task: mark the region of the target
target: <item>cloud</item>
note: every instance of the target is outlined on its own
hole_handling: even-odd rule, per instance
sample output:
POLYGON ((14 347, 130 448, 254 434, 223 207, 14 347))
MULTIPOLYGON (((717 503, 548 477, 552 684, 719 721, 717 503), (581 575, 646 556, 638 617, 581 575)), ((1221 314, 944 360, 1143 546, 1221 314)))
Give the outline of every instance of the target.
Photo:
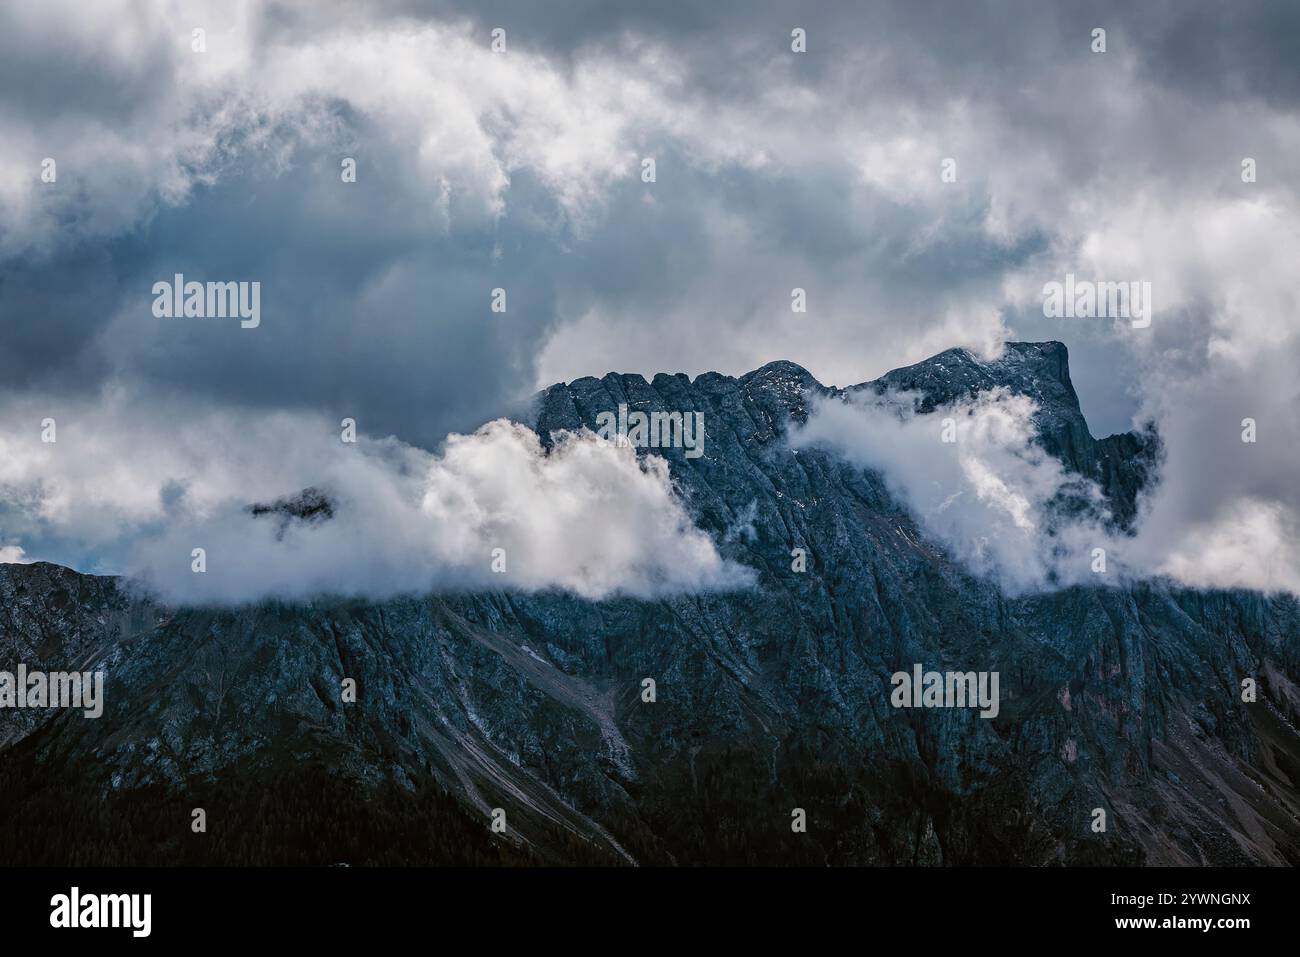
POLYGON ((1296 511, 1275 503, 1242 497, 1227 503, 1210 521, 1192 524, 1169 538, 1156 539, 1149 532, 1143 542, 1149 545, 1158 540, 1162 546, 1156 567, 1159 571, 1193 587, 1242 587, 1270 593, 1285 590, 1300 595, 1300 527, 1296 523, 1296 511))
POLYGON ((1159 424, 1164 452, 1160 485, 1144 499, 1139 534, 1133 545, 1134 560, 1155 572, 1170 574, 1189 584, 1300 592, 1300 493, 1295 479, 1300 432, 1295 413, 1300 393, 1294 374, 1300 357, 1300 334, 1293 330, 1260 328, 1229 335, 1223 349, 1150 363, 1145 406, 1159 424), (1193 364, 1194 372, 1178 368, 1183 363, 1193 364), (1279 333, 1281 342, 1268 341, 1279 333))
POLYGON ((1126 190, 1079 189, 1072 198, 1079 215, 1059 229, 1052 249, 1030 268, 1017 271, 1008 280, 1009 298, 1022 302, 1027 316, 1015 324, 1022 330, 1048 328, 1068 339, 1071 322, 1041 318, 1041 284, 1071 271, 1080 277, 1150 281, 1156 310, 1149 330, 1103 321, 1098 331, 1124 347, 1118 364, 1073 363, 1086 409, 1089 392, 1127 393, 1138 401, 1133 420, 1155 422, 1164 449, 1160 482, 1143 497, 1138 538, 1125 546, 1134 566, 1149 574, 1168 574, 1190 584, 1300 591, 1300 552, 1291 544, 1300 521, 1300 489, 1294 481, 1300 437, 1294 410, 1299 393, 1294 376, 1300 365, 1300 291, 1290 277, 1290 266, 1300 255, 1300 236, 1294 200, 1277 187, 1241 183, 1237 167, 1229 163, 1217 172, 1218 187, 1207 196, 1156 178, 1126 190), (1256 421, 1257 442, 1242 442, 1245 419, 1256 421))
MULTIPOLYGON (((911 512, 928 536, 974 573, 993 579, 1010 595, 1074 585, 1105 585, 1164 577, 1192 587, 1300 592, 1300 506, 1290 477, 1294 443, 1300 439, 1284 409, 1295 403, 1280 390, 1264 419, 1284 431, 1264 445, 1242 442, 1240 423, 1229 420, 1218 403, 1195 402, 1195 389, 1186 385, 1168 397, 1186 411, 1163 417, 1163 461, 1151 484, 1140 493, 1137 522, 1130 533, 1116 533, 1105 500, 1096 484, 1070 472, 1038 443, 1034 401, 998 388, 925 414, 915 412, 909 393, 880 396, 859 392, 814 399, 806 425, 791 432, 793 446, 825 446, 857 465, 880 472, 893 495, 911 512), (1098 548, 1104 551, 1104 567, 1097 566, 1098 548), (951 424, 951 441, 944 441, 944 429, 951 424)), ((1219 382, 1221 396, 1231 395, 1230 383, 1219 382)))
MULTIPOLYGON (((372 597, 460 588, 561 589, 591 600, 627 594, 640 597, 746 587, 753 581, 749 570, 723 560, 674 495, 667 462, 585 433, 559 435, 548 450, 526 426, 495 420, 472 434, 452 434, 437 455, 390 438, 343 443, 340 429, 325 419, 287 415, 244 418, 197 410, 173 423, 120 395, 61 424, 56 443, 42 443, 37 429, 24 434, 0 434, 0 500, 10 503, 0 516, 5 535, 74 536, 122 555, 128 575, 171 603, 239 603, 270 597, 294 599, 329 593, 372 597), (249 505, 291 497, 309 485, 320 489, 331 503, 332 517, 312 521, 250 512, 249 505), (206 572, 194 573, 192 552, 205 551, 206 572)), ((23 549, 6 545, 7 560, 18 560, 23 549)), ((9 419, 38 421, 23 412, 9 419)))
POLYGON ((557 287, 587 268, 572 251, 618 184, 636 177, 643 135, 671 108, 653 89, 657 50, 617 46, 568 66, 531 51, 523 38, 502 55, 461 19, 433 22, 341 11, 287 27, 278 8, 254 4, 97 11, 89 16, 53 7, 0 13, 0 60, 13 78, 44 76, 50 59, 82 65, 58 76, 58 94, 29 80, 0 89, 0 309, 5 331, 0 357, 0 390, 52 395, 90 394, 117 381, 214 403, 354 416, 367 429, 427 446, 509 410, 533 391, 535 352, 556 321, 557 287), (165 323, 151 315, 149 289, 180 271, 193 279, 261 281, 264 322, 240 338, 218 324, 165 323), (496 316, 488 306, 498 286, 509 292, 509 311, 496 316), (357 159, 357 182, 341 182, 341 158, 357 159), (190 31, 207 28, 207 52, 191 52, 190 31), (57 182, 40 182, 41 159, 57 160, 57 182))
MULTIPOLYGON (((473 36, 463 23, 323 17, 287 35, 270 28, 271 7, 255 4, 156 5, 150 10, 110 3, 70 16, 56 4, 5 13, 10 72, 17 74, 54 54, 83 61, 82 71, 39 95, 37 106, 58 94, 54 116, 23 101, 13 86, 0 122, 7 144, 0 256, 127 232, 162 208, 189 202, 195 190, 230 174, 244 157, 261 154, 272 172, 287 173, 295 167, 295 139, 319 147, 348 145, 367 150, 348 114, 363 117, 402 151, 410 191, 423 199, 407 208, 408 222, 446 229, 452 214, 481 219, 499 216, 512 174, 526 165, 576 218, 599 199, 610 179, 630 173, 635 160, 626 130, 643 101, 653 109, 652 91, 638 76, 635 50, 587 59, 568 72, 522 45, 507 55, 492 52, 486 35, 473 36), (44 185, 39 177, 44 156, 58 162, 58 182, 44 185), (202 53, 192 50, 191 30, 206 30, 202 53), (101 85, 87 100, 71 98, 101 85)), ((361 177, 382 174, 362 164, 361 177)))
POLYGON ((953 556, 977 574, 995 579, 1010 594, 1099 580, 1091 572, 1092 548, 1114 546, 1105 526, 1109 516, 1097 486, 1070 473, 1038 444, 1033 418, 1038 406, 1030 399, 999 388, 926 414, 915 413, 909 393, 896 393, 878 397, 861 392, 815 400, 806 425, 791 434, 795 447, 818 445, 837 451, 856 465, 880 472, 892 494, 913 514, 929 537, 945 545, 953 556), (1067 516, 1056 506, 1066 496, 1088 507, 1067 516))
POLYGON ((13 545, 0 545, 0 564, 18 564, 26 562, 24 550, 20 547, 13 545))

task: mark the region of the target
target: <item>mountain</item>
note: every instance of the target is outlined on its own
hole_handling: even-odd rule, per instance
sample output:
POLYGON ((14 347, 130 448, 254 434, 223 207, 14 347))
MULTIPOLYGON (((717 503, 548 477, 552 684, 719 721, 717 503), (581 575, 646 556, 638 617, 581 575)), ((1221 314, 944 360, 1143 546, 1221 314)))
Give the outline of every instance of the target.
MULTIPOLYGON (((791 449, 787 430, 807 418, 811 397, 837 395, 796 364, 776 361, 744 376, 610 375, 553 386, 538 397, 533 425, 546 442, 554 430, 596 427, 600 412, 702 410, 708 427, 702 456, 662 448, 682 501, 725 556, 755 569, 758 585, 745 591, 591 602, 558 592, 434 594, 376 602, 336 599, 229 609, 159 608, 121 582, 44 564, 0 566, 0 667, 104 669, 105 714, 0 710, 0 861, 18 863, 1157 864, 1298 864, 1300 855, 1300 605, 1294 596, 1188 589, 1157 581, 1129 587, 1075 587, 1015 598, 965 570, 925 535, 877 476, 816 448, 791 449), (890 675, 924 669, 999 673, 1001 707, 993 718, 967 708, 893 708, 890 675), (492 808, 505 809, 506 833, 489 829, 492 808), (792 549, 806 549, 807 571, 792 570, 792 549), (356 703, 342 701, 343 679, 356 679, 356 703), (192 810, 205 809, 207 832, 192 831, 192 810), (1244 678, 1257 682, 1257 701, 1242 701, 1244 678), (794 808, 806 812, 806 833, 791 829, 794 808), (655 701, 643 701, 643 679, 654 679, 655 701)), ((1158 476, 1159 442, 1153 431, 1094 440, 1081 413, 1061 343, 1010 343, 996 362, 955 349, 846 391, 909 391, 920 411, 997 387, 1034 398, 1042 445, 1102 488, 1120 527, 1133 522, 1139 490, 1158 476)), ((281 521, 329 521, 335 506, 316 490, 253 510, 281 521)))

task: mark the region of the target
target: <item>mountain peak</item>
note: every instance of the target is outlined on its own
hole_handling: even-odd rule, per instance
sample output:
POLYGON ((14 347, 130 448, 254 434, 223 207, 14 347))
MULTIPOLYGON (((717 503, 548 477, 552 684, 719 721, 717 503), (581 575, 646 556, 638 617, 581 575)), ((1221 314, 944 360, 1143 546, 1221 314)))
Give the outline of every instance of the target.
POLYGON ((806 368, 790 360, 781 359, 772 361, 740 377, 742 381, 756 380, 768 380, 797 381, 820 385, 815 378, 806 368))
POLYGON ((1109 502, 1116 523, 1127 528, 1136 517, 1138 492, 1153 478, 1159 451, 1159 439, 1154 433, 1123 433, 1096 440, 1091 434, 1070 377, 1068 349, 1062 342, 1051 340, 1039 342, 1013 341, 1004 343, 1002 352, 995 358, 984 359, 964 348, 949 349, 913 365, 890 371, 880 378, 854 387, 847 391, 871 390, 880 395, 887 391, 917 392, 916 411, 925 413, 999 387, 1032 399, 1038 408, 1033 418, 1042 447, 1074 472, 1097 482, 1109 502))
POLYGON ((1067 347, 1059 341, 1031 342, 1006 342, 1002 352, 997 358, 983 359, 963 347, 950 349, 912 365, 892 370, 879 378, 853 387, 850 391, 869 388, 878 393, 889 391, 912 391, 920 393, 917 410, 926 412, 998 387, 1031 397, 1040 407, 1082 422, 1080 405, 1069 375, 1067 347))
MULTIPOLYGON (((782 435, 790 423, 806 421, 809 397, 870 390, 878 394, 897 391, 916 393, 915 411, 924 414, 999 388, 1030 398, 1038 408, 1033 419, 1043 448, 1073 471, 1097 482, 1110 501, 1115 519, 1125 526, 1136 516, 1136 496, 1151 474, 1158 445, 1151 435, 1122 434, 1097 441, 1090 433, 1070 378, 1067 346, 1058 341, 1010 341, 995 358, 984 358, 965 348, 951 348, 912 365, 892 370, 879 378, 840 390, 824 386, 806 368, 790 360, 775 360, 737 378, 710 371, 694 378, 660 373, 648 381, 643 375, 614 373, 554 385, 539 395, 533 425, 546 444, 552 431, 595 428, 597 415, 624 405, 638 411, 704 411, 708 420, 724 422, 746 442, 766 443, 782 435), (748 409, 744 418, 734 416, 738 406, 748 409)), ((716 443, 710 442, 704 456, 716 455, 716 443)), ((676 450, 659 451, 671 460, 676 450)))

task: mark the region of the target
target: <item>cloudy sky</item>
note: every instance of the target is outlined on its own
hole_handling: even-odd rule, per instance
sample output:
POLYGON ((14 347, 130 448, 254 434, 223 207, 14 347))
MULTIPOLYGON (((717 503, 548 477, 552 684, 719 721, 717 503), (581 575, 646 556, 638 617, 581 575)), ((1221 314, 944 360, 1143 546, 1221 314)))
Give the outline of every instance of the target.
MULTIPOLYGON (((1296 3, 672 3, 47 3, 0 9, 0 557, 52 558, 88 570, 123 571, 132 541, 169 535, 179 516, 204 519, 341 466, 304 434, 354 417, 378 482, 393 481, 394 507, 431 515, 436 476, 476 475, 483 462, 529 454, 527 437, 502 426, 447 447, 449 432, 473 433, 548 383, 612 371, 740 374, 776 358, 798 361, 826 384, 850 385, 956 345, 989 354, 1005 339, 1064 340, 1086 416, 1099 437, 1154 418, 1168 445, 1165 479, 1146 516, 1153 566, 1195 583, 1300 588, 1300 427, 1296 425, 1300 300, 1292 274, 1300 255, 1300 70, 1294 65, 1300 10, 1296 3), (152 313, 152 285, 175 275, 261 282, 261 323, 161 321, 152 313), (1154 322, 1044 318, 1042 287, 1065 276, 1152 283, 1154 322), (790 311, 791 288, 807 290, 807 313, 790 311), (39 442, 44 419, 58 422, 58 443, 39 442), (1245 417, 1257 420, 1258 442, 1240 442, 1245 417), (506 313, 489 309, 495 287, 508 290, 506 313), (343 159, 356 160, 356 182, 342 182, 343 159), (806 31, 806 53, 791 50, 794 29, 806 31)), ((733 580, 680 516, 664 475, 593 463, 577 447, 517 494, 558 495, 566 469, 631 470, 621 486, 680 534, 629 560, 626 582, 657 579, 661 567, 687 567, 702 582, 733 580)), ((614 585, 563 579, 558 583, 594 595, 614 585)))

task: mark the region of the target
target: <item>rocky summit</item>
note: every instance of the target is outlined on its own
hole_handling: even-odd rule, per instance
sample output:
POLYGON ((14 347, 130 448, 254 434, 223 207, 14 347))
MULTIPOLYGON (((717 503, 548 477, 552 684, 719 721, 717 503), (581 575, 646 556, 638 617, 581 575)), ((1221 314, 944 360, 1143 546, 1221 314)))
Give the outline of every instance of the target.
MULTIPOLYGON (((724 556, 755 570, 756 585, 739 591, 589 602, 561 592, 437 593, 376 602, 330 598, 236 608, 161 608, 123 582, 46 564, 0 566, 0 670, 104 672, 104 715, 91 721, 75 710, 0 708, 0 864, 868 864, 1300 864, 1300 606, 1294 596, 1191 589, 1156 580, 1133 586, 1069 587, 1015 598, 955 563, 890 494, 882 477, 816 448, 793 448, 787 439, 816 396, 840 395, 791 362, 775 362, 744 376, 609 375, 552 386, 537 398, 533 426, 546 443, 556 430, 597 429, 601 413, 703 411, 708 433, 700 455, 660 447, 682 502, 724 556), (996 676, 997 708, 894 706, 890 676, 935 671, 996 676), (345 678, 356 680, 355 702, 340 696, 345 678), (806 553, 806 571, 791 569, 794 550, 806 553)), ((1011 343, 994 362, 954 349, 850 390, 911 392, 920 414, 996 387, 1034 399, 1041 445, 1101 488, 1119 527, 1135 522, 1139 491, 1159 478, 1159 440, 1152 431, 1093 439, 1081 413, 1061 343, 1011 343)), ((336 506, 310 489, 298 498, 249 508, 275 523, 331 521, 336 506)))

